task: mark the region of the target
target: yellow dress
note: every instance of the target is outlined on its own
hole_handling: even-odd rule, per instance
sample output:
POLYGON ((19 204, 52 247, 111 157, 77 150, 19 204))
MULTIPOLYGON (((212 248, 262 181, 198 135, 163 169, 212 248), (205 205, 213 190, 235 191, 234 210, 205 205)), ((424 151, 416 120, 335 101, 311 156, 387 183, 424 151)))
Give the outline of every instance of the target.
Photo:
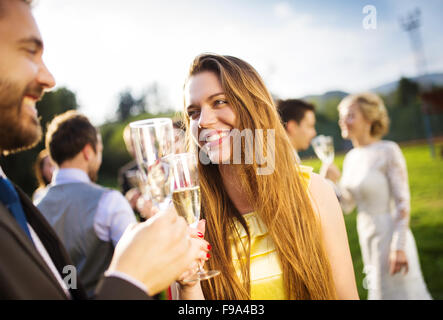
MULTIPOLYGON (((273 241, 269 235, 266 226, 255 212, 251 212, 243 215, 249 230, 251 239, 250 269, 251 289, 251 300, 283 300, 287 299, 284 289, 281 267, 273 241)), ((233 261, 240 279, 242 278, 240 272, 240 264, 235 247, 240 244, 238 240, 232 243, 232 251, 233 261)), ((308 186, 311 178, 312 168, 305 166, 299 166, 306 186, 308 186)), ((242 241, 247 241, 247 233, 239 221, 234 221, 242 241)))

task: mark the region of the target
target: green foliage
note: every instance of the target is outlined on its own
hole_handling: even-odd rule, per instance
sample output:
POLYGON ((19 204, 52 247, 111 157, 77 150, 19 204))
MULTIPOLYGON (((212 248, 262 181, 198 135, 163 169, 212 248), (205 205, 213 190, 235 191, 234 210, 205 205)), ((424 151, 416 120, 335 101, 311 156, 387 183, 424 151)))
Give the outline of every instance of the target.
POLYGON ((60 88, 56 90, 46 93, 41 101, 37 102, 37 107, 40 116, 43 132, 43 137, 39 144, 32 149, 3 157, 0 158, 0 164, 8 177, 22 188, 27 194, 31 195, 37 186, 37 182, 33 170, 33 165, 39 152, 44 148, 44 136, 46 132, 47 124, 52 120, 55 115, 60 114, 71 109, 77 109, 78 105, 76 99, 75 93, 66 88, 60 88))
POLYGON ((142 95, 138 98, 134 97, 130 90, 126 90, 121 92, 117 111, 119 121, 125 121, 131 116, 138 114, 142 114, 146 112, 145 107, 146 109, 146 96, 142 95))
POLYGON ((44 95, 42 101, 38 102, 37 106, 41 119, 41 123, 44 129, 46 129, 47 124, 52 120, 55 115, 60 114, 68 110, 74 109, 78 109, 78 106, 75 93, 66 88, 62 87, 54 91, 49 92, 44 95))
POLYGON ((417 139, 425 139, 425 132, 423 118, 419 104, 412 104, 401 108, 395 107, 388 107, 388 111, 390 119, 390 129, 388 134, 385 138, 396 141, 405 141, 417 139))
MULTIPOLYGON (((407 163, 411 196, 411 215, 410 226, 415 238, 424 278, 430 292, 434 299, 443 299, 443 279, 441 275, 443 268, 443 201, 441 195, 443 188, 443 161, 441 157, 432 159, 427 145, 401 147, 407 163)), ((359 294, 361 299, 367 299, 367 292, 363 287, 363 265, 356 226, 356 211, 345 216, 345 221, 350 249, 353 261, 355 276, 359 294)), ((312 166, 317 173, 321 164, 319 160, 313 158, 302 161, 304 165, 312 166)), ((341 168, 345 154, 339 154, 335 159, 335 164, 341 168)), ((443 144, 439 143, 436 148, 443 151, 443 144)))
POLYGON ((324 106, 324 114, 328 120, 337 123, 337 122, 339 118, 337 106, 338 106, 341 100, 339 97, 333 97, 325 101, 324 106))
POLYGON ((395 105, 398 107, 404 107, 409 106, 418 102, 418 97, 420 89, 419 85, 417 83, 410 80, 402 77, 399 82, 397 89, 395 93, 395 105))
POLYGON ((118 121, 127 121, 128 118, 142 114, 149 113, 164 113, 164 110, 170 110, 172 109, 169 104, 163 89, 158 83, 154 81, 146 87, 142 93, 137 98, 132 94, 131 90, 125 90, 120 93, 119 103, 117 109, 118 121))

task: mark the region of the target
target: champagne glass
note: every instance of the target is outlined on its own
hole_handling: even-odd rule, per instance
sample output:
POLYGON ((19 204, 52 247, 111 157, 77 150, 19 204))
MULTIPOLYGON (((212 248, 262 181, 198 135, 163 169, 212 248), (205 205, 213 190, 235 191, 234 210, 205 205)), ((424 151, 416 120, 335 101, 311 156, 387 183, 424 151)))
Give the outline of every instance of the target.
POLYGON ((311 144, 313 147, 314 151, 319 159, 321 160, 322 164, 326 167, 333 163, 334 159, 334 149, 333 138, 334 137, 330 136, 319 135, 312 139, 311 144))
MULTIPOLYGON (((172 197, 175 208, 178 214, 183 217, 191 227, 196 228, 200 217, 201 205, 199 179, 198 174, 197 157, 191 153, 179 153, 165 157, 172 167, 172 174, 174 177, 174 189, 172 197)), ((202 267, 200 263, 199 265, 197 273, 189 278, 182 280, 185 282, 191 282, 199 280, 205 280, 211 278, 220 274, 220 271, 216 270, 205 271, 202 267)))
POLYGON ((173 187, 173 178, 171 174, 171 168, 168 161, 165 161, 164 157, 173 153, 174 148, 172 120, 167 118, 158 118, 130 122, 131 134, 133 141, 136 157, 140 172, 139 178, 145 187, 141 190, 145 198, 151 199, 153 203, 159 210, 163 210, 167 208, 171 202, 173 187))
POLYGON ((141 195, 138 199, 136 203, 136 206, 137 210, 141 211, 140 207, 141 208, 143 208, 144 204, 145 201, 150 200, 149 192, 146 189, 146 184, 143 178, 142 173, 139 169, 135 169, 133 170, 128 170, 125 174, 129 185, 131 189, 135 188, 139 191, 141 195))

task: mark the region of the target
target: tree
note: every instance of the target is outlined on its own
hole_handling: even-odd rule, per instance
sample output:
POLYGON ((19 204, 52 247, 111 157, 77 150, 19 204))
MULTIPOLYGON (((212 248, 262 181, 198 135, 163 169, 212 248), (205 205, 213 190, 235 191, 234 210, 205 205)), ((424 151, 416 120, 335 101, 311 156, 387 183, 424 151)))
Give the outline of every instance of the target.
POLYGON ((396 106, 401 107, 405 107, 417 103, 417 101, 420 89, 418 83, 412 81, 406 78, 402 77, 399 82, 397 88, 395 96, 396 96, 395 102, 396 106))
POLYGON ((65 112, 72 109, 77 109, 78 106, 75 93, 64 87, 62 87, 54 91, 49 92, 44 95, 42 100, 37 104, 38 111, 41 118, 41 123, 44 129, 46 129, 46 125, 51 121, 54 116, 65 112))
POLYGON ((120 96, 118 108, 118 112, 117 110, 119 120, 122 121, 126 120, 131 114, 133 110, 136 105, 136 100, 133 96, 132 93, 128 90, 126 90, 119 94, 121 95, 120 96))
POLYGON ((126 121, 129 117, 138 115, 147 112, 147 105, 146 101, 149 96, 150 98, 153 94, 157 95, 157 87, 154 87, 154 91, 152 91, 151 87, 147 87, 149 88, 137 98, 133 95, 131 91, 127 89, 120 93, 119 103, 117 112, 119 121, 126 121))
POLYGON ((163 113, 172 110, 169 100, 162 86, 160 86, 158 82, 154 81, 148 85, 138 97, 132 94, 131 90, 127 89, 120 93, 119 103, 117 111, 119 121, 125 121, 132 116, 137 116, 144 113, 163 113))

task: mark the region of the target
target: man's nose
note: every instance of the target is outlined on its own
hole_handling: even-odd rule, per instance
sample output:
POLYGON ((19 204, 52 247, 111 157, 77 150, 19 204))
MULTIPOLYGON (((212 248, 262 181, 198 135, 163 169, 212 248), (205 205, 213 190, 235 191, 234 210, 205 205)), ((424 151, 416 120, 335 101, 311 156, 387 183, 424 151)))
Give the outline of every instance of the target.
POLYGON ((40 85, 46 89, 50 89, 54 87, 56 83, 54 78, 53 76, 46 66, 43 61, 42 61, 40 66, 38 75, 38 79, 37 79, 40 85))

